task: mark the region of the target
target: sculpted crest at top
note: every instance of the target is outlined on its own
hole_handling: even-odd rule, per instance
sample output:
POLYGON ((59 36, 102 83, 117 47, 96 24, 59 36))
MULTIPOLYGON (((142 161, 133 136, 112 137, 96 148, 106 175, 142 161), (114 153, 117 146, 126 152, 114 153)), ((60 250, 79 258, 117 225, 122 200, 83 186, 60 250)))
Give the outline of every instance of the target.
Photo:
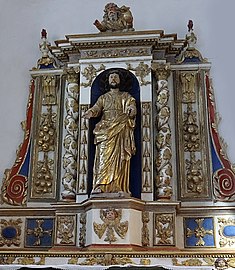
POLYGON ((133 17, 129 7, 126 7, 124 4, 122 7, 118 7, 115 3, 109 3, 105 6, 103 20, 100 22, 99 20, 95 20, 94 24, 100 31, 101 32, 107 32, 124 31, 122 32, 130 31, 134 31, 133 24, 133 17))

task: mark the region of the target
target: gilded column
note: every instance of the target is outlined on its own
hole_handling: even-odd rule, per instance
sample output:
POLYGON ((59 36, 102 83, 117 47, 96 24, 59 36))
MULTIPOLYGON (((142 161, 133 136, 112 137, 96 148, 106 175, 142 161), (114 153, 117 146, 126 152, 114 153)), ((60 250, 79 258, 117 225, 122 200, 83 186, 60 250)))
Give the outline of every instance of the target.
POLYGON ((156 177, 155 182, 156 192, 155 192, 157 200, 166 199, 171 199, 172 193, 172 165, 171 158, 172 160, 171 137, 171 130, 169 122, 170 117, 169 96, 168 82, 167 80, 170 74, 170 65, 166 64, 153 63, 152 67, 155 77, 157 81, 156 92, 156 108, 157 114, 155 122, 155 126, 157 127, 156 138, 156 158, 155 162, 156 170, 156 177))
POLYGON ((63 157, 63 165, 64 173, 62 177, 62 190, 61 194, 63 200, 75 200, 76 190, 77 168, 77 151, 78 129, 78 104, 79 94, 78 75, 78 71, 73 68, 66 69, 67 81, 66 93, 65 104, 65 114, 64 121, 65 135, 63 141, 64 152, 63 157))

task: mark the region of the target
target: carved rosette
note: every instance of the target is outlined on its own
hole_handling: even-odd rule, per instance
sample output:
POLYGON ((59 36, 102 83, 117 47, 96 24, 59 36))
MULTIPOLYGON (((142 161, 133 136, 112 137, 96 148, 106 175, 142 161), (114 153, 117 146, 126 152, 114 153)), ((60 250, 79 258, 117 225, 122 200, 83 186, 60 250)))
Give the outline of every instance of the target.
POLYGON ((172 165, 171 158, 172 160, 171 137, 171 130, 169 121, 170 117, 169 96, 168 82, 167 80, 170 74, 170 66, 167 64, 161 64, 153 63, 152 67, 154 74, 157 80, 157 84, 156 93, 157 91, 156 100, 156 107, 157 111, 156 124, 157 129, 156 144, 157 151, 155 164, 156 166, 156 193, 157 199, 171 199, 172 193, 172 165))
POLYGON ((22 219, 18 218, 19 219, 11 219, 9 220, 1 219, 0 224, 0 245, 1 247, 6 246, 10 247, 11 246, 20 246, 21 242, 21 233, 22 219))
POLYGON ((75 200, 76 190, 77 168, 77 151, 78 129, 78 123, 77 125, 78 117, 78 109, 79 107, 78 102, 79 96, 78 73, 72 68, 66 70, 67 79, 67 83, 65 104, 65 108, 66 112, 64 120, 64 126, 66 131, 63 142, 64 150, 63 161, 63 165, 64 173, 62 179, 62 190, 61 194, 63 200, 75 200))
POLYGON ((172 214, 155 214, 154 216, 155 224, 155 228, 154 239, 155 245, 159 246, 168 245, 173 245, 175 244, 174 225, 174 215, 172 214))

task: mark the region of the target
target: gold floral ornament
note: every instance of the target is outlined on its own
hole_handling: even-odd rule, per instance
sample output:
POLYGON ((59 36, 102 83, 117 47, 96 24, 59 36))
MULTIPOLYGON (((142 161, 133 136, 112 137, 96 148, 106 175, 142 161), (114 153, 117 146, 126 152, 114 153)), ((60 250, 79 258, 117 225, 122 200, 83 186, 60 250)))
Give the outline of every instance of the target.
POLYGON ((131 64, 128 63, 127 66, 127 70, 131 70, 135 71, 135 75, 140 78, 140 84, 141 86, 144 85, 150 84, 150 81, 146 81, 145 78, 151 71, 151 69, 146 63, 145 65, 143 61, 142 60, 136 68, 133 68, 131 65, 131 64))
POLYGON ((81 86, 86 87, 88 87, 92 85, 92 83, 93 79, 97 76, 97 72, 104 70, 105 70, 105 66, 102 64, 101 63, 100 68, 96 69, 93 65, 90 64, 81 72, 83 76, 87 79, 87 82, 85 83, 81 83, 81 86))
POLYGON ((110 208, 106 210, 100 210, 100 218, 102 219, 103 223, 104 224, 99 224, 95 222, 93 224, 94 230, 97 235, 101 239, 105 232, 106 230, 106 236, 104 240, 110 244, 113 242, 117 241, 117 236, 116 238, 115 233, 123 239, 124 239, 128 229, 128 221, 122 222, 121 221, 122 215, 122 211, 120 210, 115 210, 114 208, 110 208))

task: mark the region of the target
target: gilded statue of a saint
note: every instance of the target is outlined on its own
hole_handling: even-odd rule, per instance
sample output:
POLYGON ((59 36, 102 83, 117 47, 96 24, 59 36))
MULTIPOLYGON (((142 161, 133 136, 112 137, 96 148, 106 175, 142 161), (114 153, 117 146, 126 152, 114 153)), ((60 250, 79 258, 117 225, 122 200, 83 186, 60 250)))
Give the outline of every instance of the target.
POLYGON ((95 137, 94 141, 96 148, 95 158, 93 172, 93 188, 92 193, 116 193, 121 192, 130 193, 129 188, 130 159, 135 153, 134 131, 135 125, 135 117, 137 112, 135 99, 127 92, 120 91, 119 86, 120 88, 121 75, 117 69, 108 73, 109 90, 108 92, 100 96, 94 105, 84 113, 83 117, 88 119, 102 115, 100 122, 97 123, 93 131, 95 137))

